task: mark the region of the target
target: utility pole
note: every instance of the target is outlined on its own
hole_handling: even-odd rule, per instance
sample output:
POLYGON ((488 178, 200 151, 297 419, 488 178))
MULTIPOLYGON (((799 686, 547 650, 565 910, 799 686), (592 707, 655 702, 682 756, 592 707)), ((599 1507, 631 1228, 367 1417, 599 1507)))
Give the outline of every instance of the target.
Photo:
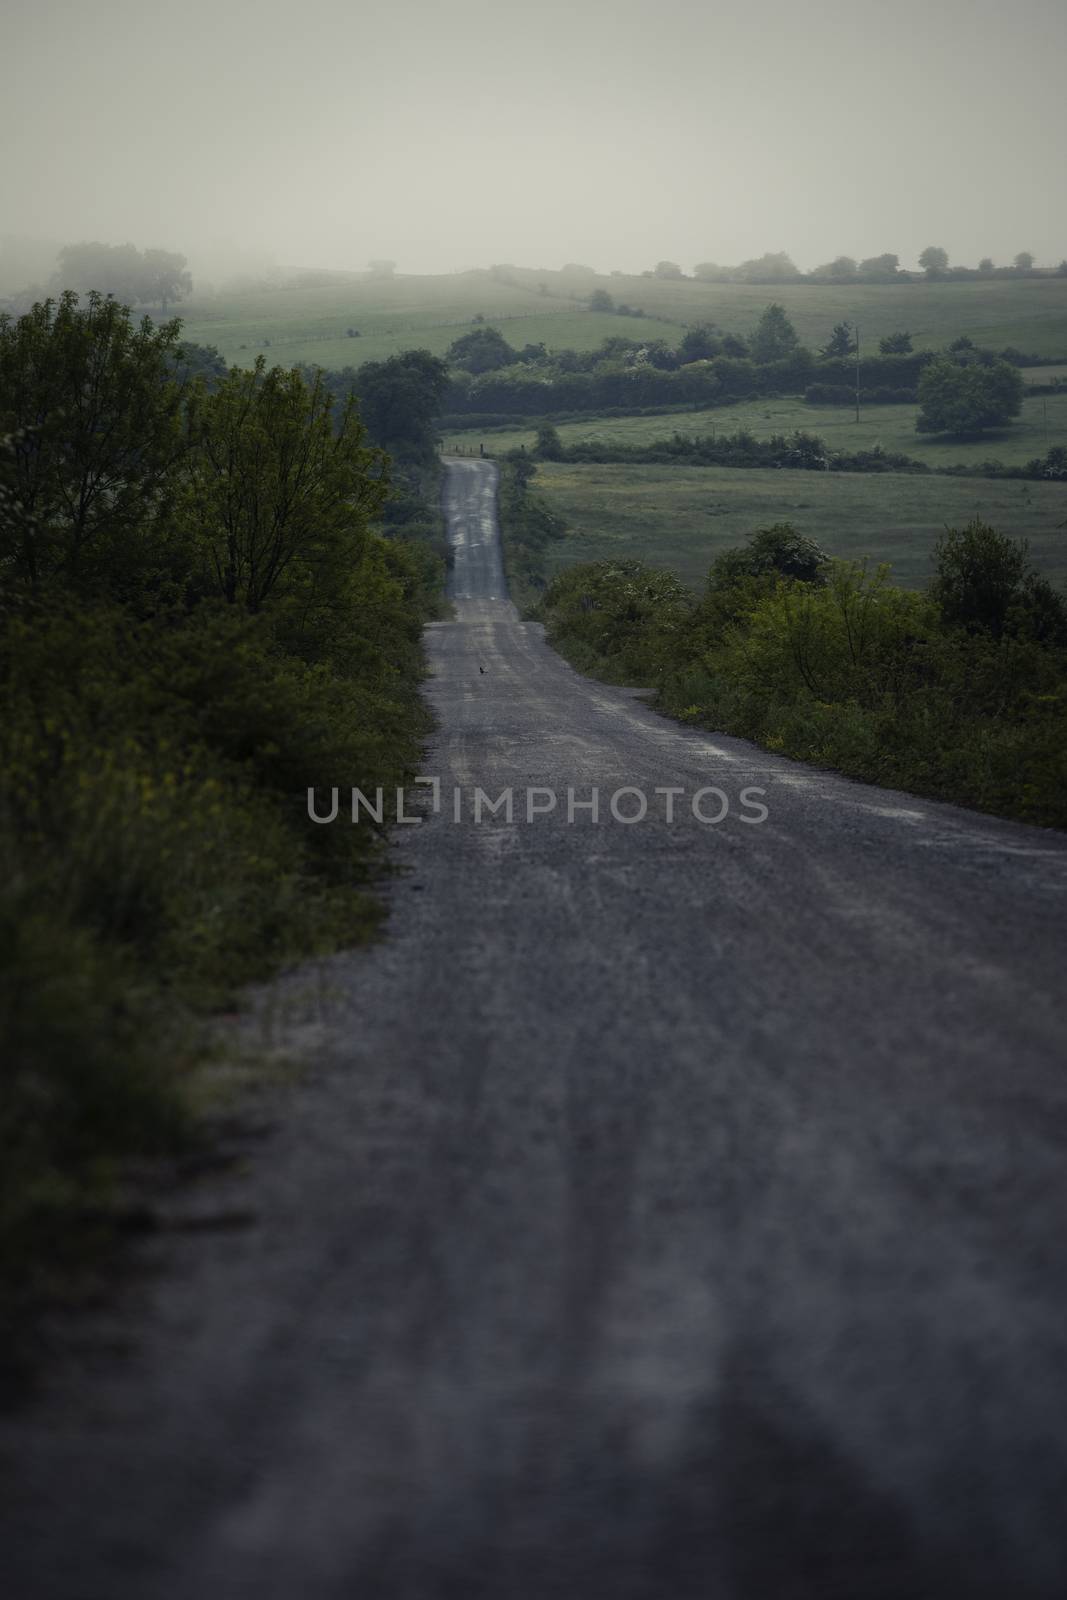
POLYGON ((855 418, 857 425, 860 420, 860 337, 858 323, 855 328, 856 363, 855 382, 855 418))

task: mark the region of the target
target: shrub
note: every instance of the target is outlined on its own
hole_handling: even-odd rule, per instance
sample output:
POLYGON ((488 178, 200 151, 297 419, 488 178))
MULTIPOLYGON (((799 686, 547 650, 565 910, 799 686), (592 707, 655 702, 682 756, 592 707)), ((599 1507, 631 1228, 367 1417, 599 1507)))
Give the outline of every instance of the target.
POLYGON ((1007 424, 1021 409, 1023 382, 1018 370, 1006 362, 994 359, 990 364, 962 365, 947 358, 928 365, 919 381, 919 398, 921 410, 916 422, 917 432, 941 432, 965 436, 1007 424))

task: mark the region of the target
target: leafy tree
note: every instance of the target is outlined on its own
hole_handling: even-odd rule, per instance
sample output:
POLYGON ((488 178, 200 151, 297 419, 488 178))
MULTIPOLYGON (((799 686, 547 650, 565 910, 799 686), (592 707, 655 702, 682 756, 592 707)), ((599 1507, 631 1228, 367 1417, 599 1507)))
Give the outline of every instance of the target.
POLYGON ((384 361, 367 363, 354 373, 349 368, 342 376, 342 395, 358 394, 361 417, 372 440, 398 458, 426 462, 433 458, 437 419, 449 385, 449 374, 445 363, 424 349, 403 352, 384 361))
POLYGON ((814 584, 821 583, 829 558, 816 542, 798 531, 791 522, 783 521, 759 530, 750 536, 746 546, 734 547, 721 553, 710 569, 708 580, 709 589, 728 587, 743 579, 776 576, 814 584))
POLYGON ((748 343, 742 336, 731 333, 725 333, 722 338, 722 355, 734 360, 743 360, 749 356, 750 352, 748 343))
POLYGON ((884 337, 879 342, 880 353, 884 355, 900 355, 912 353, 913 346, 912 335, 907 331, 898 331, 884 337))
POLYGON ((92 292, 82 308, 77 295, 68 291, 56 302, 47 300, 16 321, 0 316, 0 437, 11 436, 11 446, 1 467, 8 512, 2 532, 0 567, 36 586, 56 576, 84 587, 118 564, 132 574, 139 564, 155 559, 172 500, 172 470, 185 446, 182 423, 185 386, 174 378, 179 352, 177 321, 156 328, 146 319, 136 328, 126 307, 92 292))
POLYGON ((741 280, 755 283, 769 282, 793 281, 801 277, 800 271, 786 252, 769 252, 760 257, 743 262, 737 269, 737 275, 741 280))
POLYGON ((696 361, 712 359, 722 352, 722 341, 712 324, 701 324, 687 330, 678 346, 678 359, 682 366, 696 361))
POLYGON ((991 275, 995 270, 993 259, 987 256, 981 259, 978 264, 978 272, 983 275, 991 275))
POLYGON ((65 246, 60 252, 51 285, 58 295, 70 291, 84 296, 92 292, 112 296, 125 305, 134 306, 144 301, 143 256, 131 242, 117 247, 94 241, 65 246))
POLYGON ((374 259, 369 262, 368 267, 372 275, 381 278, 390 278, 394 275, 397 265, 395 261, 387 259, 374 259))
POLYGON ((235 369, 213 394, 202 396, 196 415, 195 448, 191 450, 183 508, 187 525, 204 548, 220 594, 226 601, 256 613, 276 594, 312 594, 325 575, 357 562, 366 540, 369 520, 380 511, 388 488, 383 452, 370 446, 352 396, 334 417, 334 402, 319 372, 309 385, 298 370, 267 369, 261 356, 252 370, 235 369))
POLYGON ((659 278, 666 279, 679 279, 684 276, 680 264, 664 260, 657 263, 654 269, 654 275, 659 278))
POLYGON ((842 358, 847 357, 855 352, 856 346, 851 324, 847 321, 843 321, 834 325, 831 336, 826 345, 819 353, 824 359, 842 358))
POLYGON ((143 259, 145 297, 149 303, 159 305, 165 317, 170 301, 176 301, 192 292, 192 279, 187 267, 187 259, 184 255, 159 249, 145 249, 143 259))
POLYGON ((749 342, 752 359, 760 364, 783 359, 799 347, 799 338, 783 307, 777 303, 772 303, 764 311, 749 342))
POLYGON ((990 428, 1003 426, 1020 412, 1024 384, 1018 370, 1002 360, 994 359, 990 365, 962 365, 948 358, 941 358, 925 366, 919 381, 918 394, 921 408, 915 430, 926 433, 941 432, 965 436, 990 428))
POLYGON ((542 425, 537 431, 534 453, 539 459, 557 461, 563 459, 563 446, 558 431, 552 425, 542 425))
POLYGON ((731 275, 729 269, 710 262, 705 262, 694 265, 693 274, 694 278, 703 281, 727 281, 731 275))
POLYGON ((175 358, 175 373, 179 381, 184 382, 196 378, 201 378, 210 389, 228 376, 229 366, 216 346, 203 346, 183 340, 175 358))
POLYGON ((949 529, 936 543, 934 555, 937 570, 930 591, 946 622, 972 633, 986 633, 998 638, 1008 632, 1029 635, 1040 642, 1067 643, 1067 607, 1051 585, 1030 566, 1028 545, 997 533, 977 518, 962 529, 949 529))
POLYGON ((814 278, 827 278, 837 280, 849 280, 856 277, 858 269, 856 259, 846 256, 840 256, 832 261, 815 268, 810 275, 814 278))
POLYGON ((60 253, 53 283, 57 292, 72 290, 82 295, 94 291, 104 295, 111 295, 125 305, 159 305, 165 315, 168 304, 192 292, 192 282, 184 255, 159 249, 146 249, 143 253, 130 243, 114 246, 93 242, 66 246, 60 253))
POLYGON ((476 375, 513 365, 516 360, 516 353, 498 329, 484 326, 455 340, 447 352, 446 359, 450 366, 457 367, 476 375))
POLYGON ((1031 271, 1035 264, 1035 257, 1030 251, 1021 251, 1014 256, 1013 261, 1014 270, 1025 273, 1031 271))
POLYGON ((886 279, 896 277, 899 272, 899 256, 893 253, 883 253, 883 254, 862 260, 859 265, 860 276, 871 279, 886 279))
POLYGON ((590 310, 596 312, 614 312, 615 304, 611 294, 602 289, 597 289, 591 294, 589 302, 590 310))
POLYGON ((930 246, 924 249, 919 257, 919 264, 929 277, 935 277, 947 270, 949 263, 949 257, 947 251, 940 247, 930 246))

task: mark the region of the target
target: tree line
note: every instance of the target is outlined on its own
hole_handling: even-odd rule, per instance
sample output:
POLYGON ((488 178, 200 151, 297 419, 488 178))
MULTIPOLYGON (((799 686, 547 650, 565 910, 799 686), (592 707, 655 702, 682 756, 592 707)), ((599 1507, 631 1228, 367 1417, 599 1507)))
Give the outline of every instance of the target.
MULTIPOLYGON (((1026 277, 1034 274, 1067 276, 1067 258, 1053 268, 1038 268, 1034 254, 1026 249, 1016 253, 1010 263, 996 265, 992 257, 983 257, 975 267, 950 263, 950 254, 943 246, 929 245, 918 256, 919 273, 903 268, 898 254, 887 252, 860 259, 843 254, 803 272, 786 251, 770 252, 731 266, 708 261, 697 263, 688 275, 677 261, 662 260, 639 274, 643 278, 671 281, 690 279, 703 282, 762 284, 799 283, 906 283, 923 279, 930 281, 953 281, 979 277, 1026 277)), ((562 275, 577 280, 596 276, 595 270, 572 262, 562 269, 562 275)), ((623 272, 610 275, 624 278, 623 272)))
POLYGON ((453 342, 447 354, 450 381, 441 402, 449 418, 487 424, 507 418, 549 417, 584 411, 603 413, 671 405, 701 407, 728 404, 753 395, 802 394, 813 403, 849 404, 858 394, 868 403, 921 402, 920 431, 972 434, 1008 423, 1021 407, 1023 387, 1016 367, 1026 358, 1018 351, 984 351, 963 335, 941 352, 914 352, 911 333, 902 329, 880 338, 878 353, 857 357, 855 333, 848 321, 838 322, 819 351, 804 348, 783 306, 772 302, 747 336, 724 332, 709 323, 687 329, 676 349, 660 338, 610 337, 593 351, 548 351, 542 343, 513 348, 498 328, 479 325, 453 342))

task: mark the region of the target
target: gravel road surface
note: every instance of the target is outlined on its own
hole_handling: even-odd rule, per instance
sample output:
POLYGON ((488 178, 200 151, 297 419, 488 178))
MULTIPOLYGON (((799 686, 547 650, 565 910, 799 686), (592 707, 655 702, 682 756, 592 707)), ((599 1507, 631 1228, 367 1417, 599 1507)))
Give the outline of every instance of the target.
POLYGON ((275 1127, 250 1148, 247 1173, 204 1179, 181 1203, 246 1225, 169 1232, 144 1247, 145 1272, 113 1311, 91 1318, 39 1402, 0 1430, 5 1490, 0 1585, 7 1600, 887 1600, 1067 1594, 1067 838, 858 784, 659 718, 637 695, 582 679, 506 601, 493 513, 494 466, 471 459, 447 468, 457 618, 429 628, 435 735, 417 824, 396 829, 388 934, 377 946, 302 969, 258 997, 263 1024, 314 1061, 307 1079, 271 1098, 275 1127), (476 786, 494 800, 511 786, 516 816, 470 817, 476 786), (598 787, 601 813, 566 810, 598 787))

